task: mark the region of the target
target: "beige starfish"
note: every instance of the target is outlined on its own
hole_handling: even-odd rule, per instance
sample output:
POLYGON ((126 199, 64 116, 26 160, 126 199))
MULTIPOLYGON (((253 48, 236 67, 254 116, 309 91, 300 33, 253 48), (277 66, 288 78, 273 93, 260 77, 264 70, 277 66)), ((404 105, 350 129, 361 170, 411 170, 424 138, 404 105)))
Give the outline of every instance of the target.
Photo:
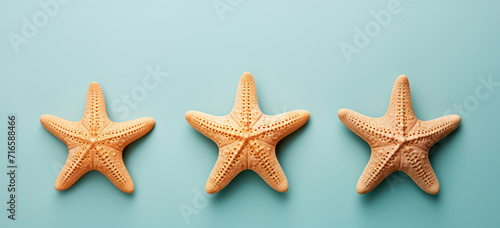
POLYGON ((258 105, 255 83, 251 73, 243 73, 239 83, 235 103, 231 112, 227 116, 218 117, 195 111, 188 111, 185 116, 190 125, 203 134, 214 141, 219 146, 219 155, 215 166, 206 184, 206 192, 210 194, 220 191, 240 172, 247 169, 251 169, 261 176, 272 188, 280 192, 288 191, 288 182, 275 154, 275 146, 280 140, 306 123, 310 115, 308 111, 300 110, 272 116, 268 116, 262 113, 258 105))
POLYGON ((59 191, 65 190, 71 186, 82 176, 89 171, 96 170, 102 173, 117 187, 128 194, 134 191, 134 185, 122 159, 122 152, 125 146, 144 135, 153 128, 155 121, 151 118, 147 117, 124 122, 112 122, 108 117, 106 111, 104 97, 101 88, 98 83, 92 82, 88 90, 85 112, 83 118, 77 122, 68 121, 58 117, 50 115, 45 115, 41 116, 40 120, 43 126, 50 132, 61 140, 68 146, 69 152, 68 158, 57 179, 54 187, 59 191))
POLYGON ((351 130, 366 141, 370 146, 372 151, 370 159, 357 185, 357 192, 361 194, 367 193, 373 189, 383 180, 392 173, 399 170, 404 172, 410 176, 422 190, 430 194, 437 194, 440 188, 438 180, 433 170, 429 161, 428 154, 429 149, 437 142, 453 131, 457 128, 461 120, 460 116, 456 115, 451 115, 428 121, 424 121, 418 120, 414 114, 412 106, 409 82, 406 76, 402 75, 395 81, 387 113, 382 118, 371 118, 350 110, 342 109, 338 111, 338 115, 341 121, 351 130))

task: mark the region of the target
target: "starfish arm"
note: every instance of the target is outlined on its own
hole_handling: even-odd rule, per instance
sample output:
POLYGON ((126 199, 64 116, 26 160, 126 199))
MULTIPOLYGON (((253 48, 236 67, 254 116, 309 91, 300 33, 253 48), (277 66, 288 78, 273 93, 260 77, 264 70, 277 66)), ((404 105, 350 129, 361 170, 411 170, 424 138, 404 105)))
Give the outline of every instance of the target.
POLYGON ((307 122, 310 116, 310 112, 303 110, 297 110, 295 111, 289 112, 282 114, 271 116, 264 116, 259 119, 254 128, 255 134, 259 135, 259 139, 267 142, 273 145, 275 145, 282 139, 302 126, 307 122))
POLYGON ((55 186, 56 190, 61 191, 65 190, 71 186, 82 176, 89 171, 93 169, 92 158, 89 152, 91 146, 80 146, 69 150, 68 158, 59 175, 56 180, 55 186))
POLYGON ((238 138, 238 135, 242 134, 241 130, 234 127, 235 123, 233 119, 229 116, 222 116, 224 117, 215 116, 196 111, 190 111, 186 113, 185 117, 189 124, 198 131, 215 142, 219 147, 226 145, 232 142, 238 138))
POLYGON ((246 72, 241 77, 237 91, 235 102, 232 110, 230 114, 241 127, 245 129, 248 129, 255 124, 262 114, 258 105, 258 102, 256 88, 253 76, 250 73, 246 72))
POLYGON ((338 116, 343 124, 357 135, 367 142, 372 148, 376 147, 385 143, 394 141, 395 137, 395 132, 391 131, 387 126, 384 126, 384 122, 380 122, 381 118, 375 118, 369 117, 348 109, 340 109, 338 112, 338 116))
POLYGON ((68 147, 70 149, 74 148, 81 144, 89 135, 85 129, 80 122, 74 122, 70 121, 51 115, 42 115, 40 119, 43 126, 51 133, 65 143, 68 147))
POLYGON ((224 188, 234 177, 242 171, 247 169, 246 159, 243 155, 243 149, 244 143, 240 141, 236 141, 232 143, 219 148, 219 155, 216 163, 210 175, 206 184, 206 193, 212 194, 218 192, 224 188))
POLYGON ((407 128, 412 126, 418 120, 414 114, 412 106, 411 95, 410 87, 409 82, 407 77, 403 75, 399 76, 394 84, 391 96, 390 101, 389 107, 384 117, 389 117, 385 119, 392 120, 391 125, 397 129, 399 135, 403 135, 407 130, 407 128))
POLYGON ((256 172, 266 183, 274 189, 279 192, 286 192, 288 189, 288 182, 286 177, 277 159, 275 151, 275 146, 259 140, 256 140, 250 143, 249 164, 249 168, 256 172))
POLYGON ((129 144, 134 141, 146 134, 154 127, 155 123, 154 119, 147 117, 140 118, 123 122, 114 122, 108 126, 102 134, 103 139, 102 137, 101 141, 106 145, 121 151, 129 144))
POLYGON ((392 173, 398 170, 398 164, 396 153, 400 146, 386 146, 382 147, 373 148, 370 159, 357 184, 356 190, 360 194, 364 194, 369 192, 377 186, 388 176, 392 173))
POLYGON ((408 134, 409 139, 412 139, 420 143, 419 144, 425 145, 424 149, 428 149, 437 142, 445 137, 456 129, 459 125, 461 121, 461 117, 457 115, 449 115, 443 117, 428 121, 419 121, 412 129, 408 134))
POLYGON ((97 132, 103 129, 110 121, 107 115, 105 104, 104 96, 102 90, 100 86, 97 82, 92 82, 89 87, 87 95, 86 105, 84 115, 81 120, 82 124, 86 126, 89 130, 93 132, 97 132))
POLYGON ((403 160, 402 164, 404 164, 401 170, 411 177, 412 179, 421 189, 430 194, 436 194, 440 191, 440 186, 438 180, 434 171, 430 163, 428 156, 428 152, 423 150, 419 148, 412 147, 408 149, 408 153, 404 153, 403 160))
POLYGON ((113 148, 105 146, 97 146, 95 155, 94 159, 95 169, 100 172, 104 174, 114 185, 122 191, 126 193, 132 193, 134 190, 134 185, 130 175, 125 166, 122 156, 122 151, 117 150, 113 148))

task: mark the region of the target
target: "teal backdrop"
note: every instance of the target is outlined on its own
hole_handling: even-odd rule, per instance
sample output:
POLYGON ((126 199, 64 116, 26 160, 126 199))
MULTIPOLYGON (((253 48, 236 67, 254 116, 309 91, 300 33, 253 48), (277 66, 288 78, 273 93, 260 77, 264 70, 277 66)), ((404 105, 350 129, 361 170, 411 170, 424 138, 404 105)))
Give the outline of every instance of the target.
POLYGON ((24 1, 0 0, 0 7, 0 127, 0 220, 0 227, 356 227, 499 227, 499 174, 500 58, 499 1, 271 1, 210 0, 206 1, 58 1, 54 0, 24 1), (204 191, 204 186, 217 158, 218 146, 191 127, 183 116, 188 110, 196 110, 215 115, 226 115, 232 108, 240 75, 247 71, 254 74, 261 110, 268 115, 300 109, 308 110, 312 116, 307 124, 278 144, 277 157, 289 181, 289 192, 277 193, 252 171, 244 171, 219 193, 209 196, 204 191), (404 173, 395 173, 366 195, 356 194, 356 184, 370 156, 370 147, 344 126, 336 116, 339 109, 348 108, 369 116, 381 117, 387 109, 393 83, 402 74, 409 76, 414 110, 420 120, 429 120, 453 113, 462 115, 461 127, 431 149, 430 160, 440 182, 442 190, 435 196, 426 194, 404 173), (50 114, 76 122, 83 116, 87 88, 93 80, 102 86, 110 119, 117 122, 148 116, 157 120, 152 132, 125 148, 124 160, 136 187, 132 195, 121 192, 101 173, 94 171, 87 174, 68 190, 59 192, 54 189, 55 180, 68 155, 67 146, 43 128, 39 120, 41 115, 50 114), (17 114, 17 128, 16 221, 8 220, 7 129, 7 115, 17 114))

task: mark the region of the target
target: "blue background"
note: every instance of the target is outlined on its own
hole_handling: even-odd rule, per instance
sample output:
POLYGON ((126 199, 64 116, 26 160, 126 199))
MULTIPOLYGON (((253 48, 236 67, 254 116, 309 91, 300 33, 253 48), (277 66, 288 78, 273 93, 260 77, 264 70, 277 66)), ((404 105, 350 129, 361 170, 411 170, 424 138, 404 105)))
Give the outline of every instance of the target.
POLYGON ((66 4, 16 52, 9 40, 9 33, 22 34, 24 16, 30 21, 42 8, 37 1, 1 1, 0 5, 0 73, 1 77, 0 142, 6 143, 7 114, 16 113, 18 117, 18 208, 16 221, 7 220, 7 202, 6 148, 2 145, 0 161, 0 227, 134 226, 149 225, 156 227, 285 227, 296 227, 325 225, 340 227, 421 227, 425 226, 484 227, 500 226, 498 211, 500 185, 498 163, 500 157, 498 139, 500 86, 489 90, 482 87, 481 78, 500 82, 499 1, 400 1, 400 13, 392 15, 389 23, 370 39, 370 43, 351 56, 350 64, 340 49, 342 43, 354 44, 355 30, 375 21, 370 11, 387 10, 389 1, 265 1, 221 2, 230 8, 219 17, 212 1, 73 1, 66 4), (237 176, 224 190, 208 198, 204 192, 204 186, 217 158, 217 146, 192 128, 184 119, 185 111, 196 110, 215 115, 225 115, 231 110, 239 78, 246 70, 255 76, 260 106, 264 114, 275 114, 298 109, 308 110, 312 116, 307 124, 278 144, 277 155, 290 184, 289 191, 283 194, 273 190, 255 173, 246 171, 237 176), (437 196, 427 195, 405 174, 395 173, 367 195, 356 194, 355 186, 370 156, 370 147, 338 121, 337 109, 348 108, 369 116, 379 117, 385 113, 394 81, 401 74, 408 75, 411 85, 415 113, 420 120, 436 119, 450 112, 462 115, 462 123, 456 131, 432 149, 430 159, 441 185, 441 190, 437 196), (43 114, 51 114, 76 122, 83 114, 87 89, 92 80, 99 82, 104 91, 109 116, 114 122, 149 116, 157 121, 151 133, 125 148, 125 163, 137 187, 132 195, 121 192, 103 175, 95 171, 88 173, 67 191, 59 192, 54 189, 55 180, 67 157, 67 146, 42 127, 38 118, 43 114), (170 73, 155 89, 147 90, 134 109, 121 101, 121 96, 131 96, 141 90, 148 66, 170 73), (188 208, 195 213, 186 219, 179 208, 188 208), (475 92, 478 87, 489 98, 479 99, 475 92), (454 105, 466 105, 463 112, 454 111, 454 105))

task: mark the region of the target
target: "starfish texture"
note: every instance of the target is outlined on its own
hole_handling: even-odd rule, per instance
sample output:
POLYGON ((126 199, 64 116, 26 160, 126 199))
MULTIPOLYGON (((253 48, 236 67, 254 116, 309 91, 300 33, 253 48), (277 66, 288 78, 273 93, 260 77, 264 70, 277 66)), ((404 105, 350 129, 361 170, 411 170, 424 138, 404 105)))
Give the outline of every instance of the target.
POLYGON ((59 191, 65 190, 71 186, 82 176, 86 173, 92 170, 96 170, 102 173, 117 187, 124 192, 131 193, 134 189, 134 185, 130 176, 123 162, 122 153, 123 149, 130 143, 146 134, 153 128, 155 121, 151 118, 147 117, 124 122, 112 122, 108 117, 106 111, 104 98, 102 90, 98 83, 92 82, 88 90, 85 112, 83 118, 77 122, 68 121, 58 117, 50 115, 45 115, 41 116, 40 121, 45 128, 68 146, 69 152, 68 158, 57 179, 54 187, 59 191))
POLYGON ((387 113, 383 117, 377 118, 371 118, 350 110, 342 109, 338 111, 338 115, 341 121, 351 130, 367 142, 371 148, 371 157, 361 177, 358 182, 356 190, 361 194, 367 193, 373 189, 389 175, 397 170, 402 171, 409 175, 421 189, 430 194, 438 194, 440 187, 438 180, 430 164, 428 154, 430 148, 437 142, 453 131, 457 128, 461 120, 460 116, 456 115, 451 115, 428 121, 424 121, 418 120, 414 114, 412 106, 409 82, 406 76, 402 75, 395 81, 387 113))
POLYGON ((216 143, 219 148, 219 155, 214 168, 208 179, 206 186, 206 192, 210 194, 220 191, 240 172, 247 169, 252 170, 258 174, 274 189, 280 192, 286 192, 288 188, 288 182, 282 169, 276 157, 275 146, 280 140, 306 123, 310 115, 307 111, 299 110, 272 116, 268 116, 262 113, 258 105, 255 83, 252 75, 248 72, 243 74, 240 80, 234 105, 232 110, 227 116, 218 117, 195 111, 188 111, 185 116, 190 125, 216 143))

